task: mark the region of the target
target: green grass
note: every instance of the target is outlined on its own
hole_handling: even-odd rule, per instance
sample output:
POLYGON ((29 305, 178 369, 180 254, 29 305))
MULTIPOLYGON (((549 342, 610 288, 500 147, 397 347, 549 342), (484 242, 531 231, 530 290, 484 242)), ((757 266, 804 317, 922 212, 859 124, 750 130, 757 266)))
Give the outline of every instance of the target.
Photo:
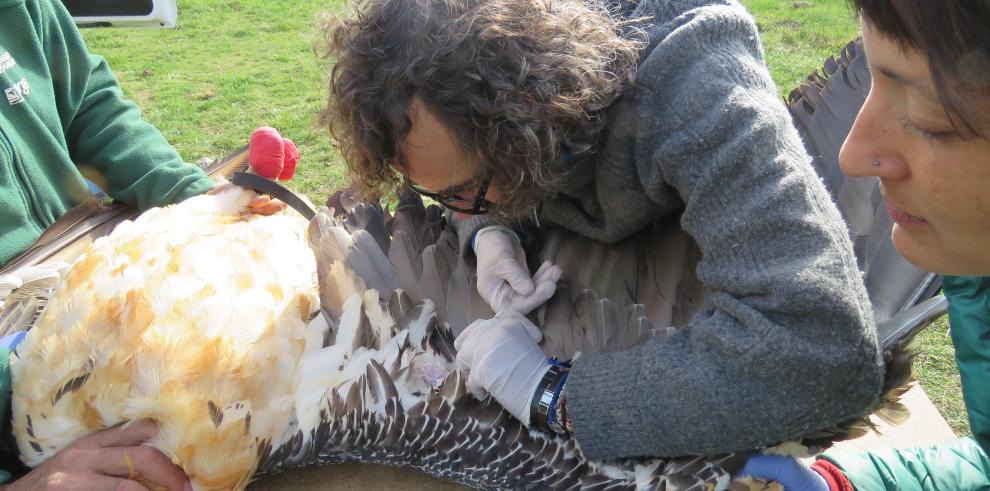
POLYGON ((91 51, 104 56, 118 77, 127 96, 138 103, 147 119, 158 127, 186 160, 192 162, 204 157, 219 157, 246 144, 253 129, 261 124, 274 126, 297 143, 302 157, 294 187, 315 199, 344 184, 342 163, 326 132, 315 125, 315 119, 323 104, 325 91, 323 85, 329 64, 315 56, 311 46, 317 32, 318 14, 342 3, 313 0, 293 0, 291 8, 273 7, 273 2, 262 0, 183 0, 179 2, 179 28, 172 30, 140 29, 87 29, 83 31, 91 51))
POLYGON ((966 435, 970 433, 969 420, 963 403, 959 371, 955 361, 953 346, 950 338, 947 316, 942 316, 917 336, 915 348, 919 353, 914 363, 914 371, 929 397, 953 430, 958 435, 966 435))
POLYGON ((843 0, 742 0, 743 4, 755 15, 766 54, 766 58, 772 76, 784 96, 810 73, 821 68, 823 60, 838 53, 847 42, 858 36, 859 28, 856 16, 843 0))
MULTIPOLYGON (((342 163, 325 132, 314 124, 324 100, 324 78, 329 68, 327 61, 317 59, 311 48, 320 12, 340 7, 342 0, 293 0, 291 8, 273 7, 289 3, 260 0, 180 0, 179 27, 174 30, 126 29, 92 29, 83 31, 91 50, 107 58, 120 80, 126 94, 142 107, 145 117, 159 128, 188 162, 204 157, 219 157, 247 143, 251 131, 259 125, 274 125, 299 145, 302 158, 295 187, 317 200, 345 183, 342 163)), ((757 20, 771 73, 783 96, 859 33, 857 22, 844 0, 742 0, 757 20)), ((958 433, 968 432, 956 367, 943 318, 921 335, 918 343, 922 353, 916 364, 916 375, 938 408, 958 433)))

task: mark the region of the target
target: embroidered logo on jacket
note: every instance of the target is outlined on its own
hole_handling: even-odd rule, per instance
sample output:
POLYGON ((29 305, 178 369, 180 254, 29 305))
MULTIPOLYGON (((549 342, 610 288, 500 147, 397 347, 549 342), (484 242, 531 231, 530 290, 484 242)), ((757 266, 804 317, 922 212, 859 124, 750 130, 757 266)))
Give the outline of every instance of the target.
POLYGON ((20 81, 5 90, 6 97, 9 104, 14 105, 24 102, 25 98, 30 92, 30 88, 26 79, 22 78, 20 81))
POLYGON ((4 52, 0 57, 0 74, 2 74, 17 64, 9 52, 4 52))

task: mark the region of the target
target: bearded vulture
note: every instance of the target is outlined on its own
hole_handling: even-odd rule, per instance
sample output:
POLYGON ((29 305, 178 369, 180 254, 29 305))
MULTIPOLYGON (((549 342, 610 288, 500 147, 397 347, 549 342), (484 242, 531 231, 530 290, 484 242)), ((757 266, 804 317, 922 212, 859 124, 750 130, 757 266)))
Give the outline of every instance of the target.
MULTIPOLYGON (((292 210, 266 218, 243 212, 253 192, 237 188, 147 212, 87 246, 71 266, 31 258, 0 274, 0 335, 30 329, 11 358, 13 427, 23 462, 35 466, 80 436, 117 424, 152 418, 161 429, 151 444, 184 469, 196 490, 242 489, 254 478, 296 467, 351 462, 376 463, 408 468, 479 489, 773 489, 777 485, 732 479, 749 454, 673 459, 627 459, 609 462, 588 462, 573 441, 528 430, 490 399, 481 403, 470 395, 454 365, 453 337, 472 321, 493 315, 476 291, 473 270, 457 255, 457 237, 445 224, 439 207, 425 207, 416 195, 404 196, 392 213, 339 192, 308 222, 292 210)), ((558 356, 625 349, 680 324, 706 305, 707 291, 693 273, 698 250, 673 218, 640 233, 653 247, 633 239, 608 247, 563 231, 551 232, 537 256, 561 265, 566 275, 557 294, 537 313, 547 353, 558 356), (603 266, 592 273, 581 267, 590 256, 603 266)), ((874 410, 897 419, 896 397, 909 379, 910 359, 903 342, 945 308, 945 304, 926 300, 937 286, 931 277, 888 261, 882 239, 857 241, 871 296, 889 299, 877 311, 888 368, 885 398, 874 410)), ((809 149, 832 148, 813 139, 815 125, 827 118, 828 93, 862 79, 865 61, 852 44, 816 81, 825 87, 792 96, 791 105, 809 149)), ((870 425, 866 415, 778 447, 778 451, 816 452, 835 441, 860 434, 870 425)), ((875 205, 851 191, 838 193, 846 217, 875 205)), ((852 229, 854 237, 883 237, 873 221, 863 229, 852 229)), ((102 223, 85 213, 73 223, 102 223)), ((840 178, 829 189, 846 189, 840 178)))

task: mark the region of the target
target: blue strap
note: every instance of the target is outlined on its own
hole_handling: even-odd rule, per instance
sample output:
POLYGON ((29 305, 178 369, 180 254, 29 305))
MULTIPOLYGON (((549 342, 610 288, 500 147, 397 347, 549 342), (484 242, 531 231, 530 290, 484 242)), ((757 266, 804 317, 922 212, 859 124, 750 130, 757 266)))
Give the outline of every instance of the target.
POLYGON ((571 365, 569 362, 559 360, 554 357, 548 360, 549 365, 560 367, 568 369, 568 371, 564 371, 554 391, 547 414, 548 420, 548 425, 552 428, 556 421, 556 406, 563 387, 567 379, 571 365))

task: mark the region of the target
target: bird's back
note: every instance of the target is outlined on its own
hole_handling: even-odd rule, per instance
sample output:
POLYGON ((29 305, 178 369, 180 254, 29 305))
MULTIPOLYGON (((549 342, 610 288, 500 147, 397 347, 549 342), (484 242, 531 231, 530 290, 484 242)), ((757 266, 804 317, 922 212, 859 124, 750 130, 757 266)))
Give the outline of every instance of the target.
POLYGON ((14 431, 25 463, 36 465, 82 435, 128 421, 151 418, 159 423, 159 435, 151 444, 182 465, 198 489, 226 489, 242 487, 257 463, 259 445, 276 444, 291 415, 308 320, 319 310, 313 254, 305 240, 307 222, 293 212, 267 217, 244 213, 252 194, 237 187, 219 194, 196 197, 174 206, 151 210, 132 222, 123 222, 112 234, 93 243, 68 271, 47 308, 12 358, 14 431))

